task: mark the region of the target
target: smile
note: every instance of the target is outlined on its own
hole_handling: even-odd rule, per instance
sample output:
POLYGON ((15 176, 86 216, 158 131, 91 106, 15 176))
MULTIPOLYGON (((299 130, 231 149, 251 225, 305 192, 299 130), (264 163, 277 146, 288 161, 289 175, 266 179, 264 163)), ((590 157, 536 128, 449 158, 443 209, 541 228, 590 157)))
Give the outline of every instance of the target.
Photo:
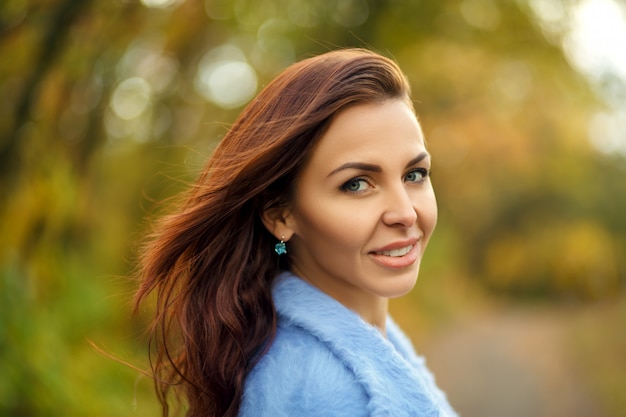
POLYGON ((391 250, 373 252, 377 255, 380 255, 392 257, 400 257, 405 255, 410 252, 414 245, 410 245, 405 247, 391 250))
POLYGON ((402 269, 416 265, 420 256, 420 246, 417 241, 413 240, 410 243, 406 242, 399 245, 391 245, 369 253, 370 259, 377 264, 385 268, 395 270, 402 269))

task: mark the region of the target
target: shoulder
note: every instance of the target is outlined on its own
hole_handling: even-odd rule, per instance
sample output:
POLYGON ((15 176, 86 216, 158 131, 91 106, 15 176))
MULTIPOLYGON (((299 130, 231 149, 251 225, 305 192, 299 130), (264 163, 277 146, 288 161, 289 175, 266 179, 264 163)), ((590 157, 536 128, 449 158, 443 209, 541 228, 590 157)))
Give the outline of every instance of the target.
POLYGON ((245 385, 240 416, 271 416, 276 417, 297 415, 303 417, 310 416, 355 417, 367 415, 368 398, 363 388, 354 375, 320 340, 301 328, 283 323, 279 326, 276 337, 270 349, 260 360, 247 378, 245 385))

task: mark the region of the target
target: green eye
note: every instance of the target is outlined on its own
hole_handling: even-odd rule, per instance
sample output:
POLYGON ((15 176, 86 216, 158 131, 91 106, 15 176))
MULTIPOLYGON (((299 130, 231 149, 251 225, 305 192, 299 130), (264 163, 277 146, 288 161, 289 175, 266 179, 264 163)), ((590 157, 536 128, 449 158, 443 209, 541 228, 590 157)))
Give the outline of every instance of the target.
POLYGON ((353 193, 363 191, 367 189, 368 185, 367 181, 364 179, 360 179, 356 178, 358 179, 353 179, 345 183, 341 188, 342 191, 352 192, 353 193))
POLYGON ((405 179, 406 181, 411 182, 421 182, 427 177, 428 173, 426 169, 421 168, 412 171, 407 174, 406 173, 405 179))

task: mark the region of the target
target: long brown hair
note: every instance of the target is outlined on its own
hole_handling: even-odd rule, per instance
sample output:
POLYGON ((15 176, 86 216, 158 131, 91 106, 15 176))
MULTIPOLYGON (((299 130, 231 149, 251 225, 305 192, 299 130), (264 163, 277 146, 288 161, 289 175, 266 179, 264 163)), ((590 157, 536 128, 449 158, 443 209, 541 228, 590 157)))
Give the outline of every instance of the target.
POLYGON ((271 293, 273 279, 281 270, 289 268, 289 257, 277 257, 273 249, 276 239, 263 226, 261 215, 266 209, 290 206, 296 179, 312 148, 338 112, 353 104, 400 98, 409 101, 409 85, 394 61, 366 50, 350 49, 330 52, 304 60, 289 67, 273 81, 246 107, 210 158, 201 176, 186 195, 177 211, 159 221, 143 250, 140 265, 141 284, 136 295, 136 310, 152 292, 156 299, 156 310, 151 332, 151 360, 157 393, 163 407, 163 416, 169 415, 170 389, 182 395, 188 417, 237 416, 246 376, 263 353, 270 345, 275 333, 277 320, 271 293))

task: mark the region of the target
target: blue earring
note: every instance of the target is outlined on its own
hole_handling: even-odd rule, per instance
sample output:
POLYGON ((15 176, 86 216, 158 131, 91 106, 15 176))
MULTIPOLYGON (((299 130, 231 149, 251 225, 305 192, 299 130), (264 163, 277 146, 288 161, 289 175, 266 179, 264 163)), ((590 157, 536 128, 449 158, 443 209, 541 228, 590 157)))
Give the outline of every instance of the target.
POLYGON ((275 244, 275 251, 279 256, 287 253, 287 250, 286 245, 284 241, 284 236, 285 235, 281 236, 281 240, 280 242, 275 244))

